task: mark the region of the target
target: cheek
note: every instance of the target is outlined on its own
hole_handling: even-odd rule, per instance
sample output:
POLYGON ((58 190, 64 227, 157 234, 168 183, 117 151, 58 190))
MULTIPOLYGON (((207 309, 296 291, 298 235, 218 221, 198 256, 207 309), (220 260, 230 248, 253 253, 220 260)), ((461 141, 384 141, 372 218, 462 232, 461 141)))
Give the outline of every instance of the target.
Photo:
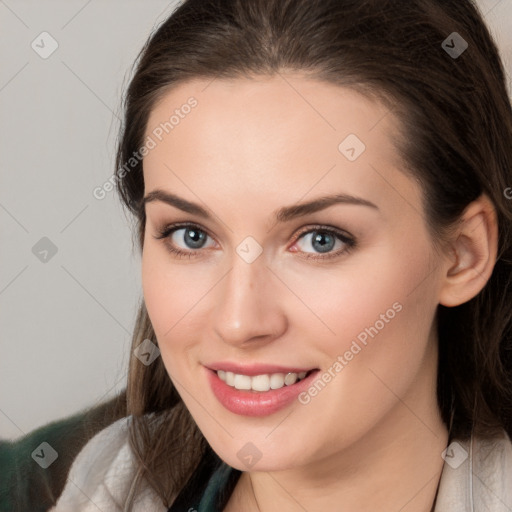
POLYGON ((201 265, 189 265, 186 261, 179 263, 171 260, 164 250, 152 243, 147 243, 144 247, 142 258, 142 287, 146 308, 157 338, 164 363, 169 372, 184 358, 171 357, 171 354, 184 353, 189 348, 198 342, 198 326, 203 323, 199 320, 200 313, 208 293, 215 283, 214 276, 201 265))
POLYGON ((290 304, 296 304, 295 322, 311 341, 318 340, 317 347, 332 357, 348 350, 355 339, 363 344, 375 338, 392 340, 396 351, 401 351, 400 345, 406 343, 403 336, 398 336, 398 332, 421 332, 429 329, 428 319, 435 307, 435 286, 427 278, 431 265, 428 249, 416 236, 416 248, 399 247, 393 244, 385 244, 347 259, 331 269, 319 269, 311 272, 287 270, 284 279, 308 308, 309 312, 294 298, 290 296, 290 304))
MULTIPOLYGON (((384 247, 353 264, 349 264, 330 275, 317 273, 308 280, 302 282, 299 292, 310 307, 334 333, 330 332, 319 320, 309 313, 294 316, 296 329, 318 356, 323 371, 320 376, 321 381, 314 384, 300 397, 304 418, 313 416, 322 418, 326 437, 340 444, 354 440, 382 418, 397 402, 397 397, 404 397, 423 370, 430 356, 429 337, 436 308, 436 282, 434 277, 428 278, 432 263, 426 245, 419 244, 413 249, 384 247)), ((285 446, 288 442, 284 432, 278 441, 285 446)))
POLYGON ((142 286, 145 304, 157 338, 161 338, 162 334, 172 327, 176 309, 171 306, 176 300, 176 284, 171 283, 171 277, 167 274, 165 265, 157 251, 152 250, 146 242, 144 248, 142 258, 142 286))
POLYGON ((398 394, 405 390, 419 370, 426 357, 436 309, 437 280, 432 270, 434 264, 427 244, 416 237, 416 246, 388 246, 357 262, 343 280, 325 279, 323 300, 325 305, 323 311, 325 321, 336 331, 336 336, 324 336, 324 352, 329 355, 329 367, 342 356, 343 369, 339 371, 342 376, 338 381, 345 391, 332 398, 359 410, 361 403, 373 402, 393 396, 379 378, 398 394))
POLYGON ((172 260, 165 250, 158 246, 159 241, 150 241, 145 244, 142 256, 142 286, 146 306, 154 328, 157 334, 169 334, 179 320, 205 292, 206 286, 203 275, 198 272, 190 271, 189 267, 186 262, 182 265, 172 260))
POLYGON ((142 257, 142 286, 145 304, 162 351, 164 347, 162 342, 168 337, 172 335, 179 318, 178 314, 183 297, 189 289, 181 287, 175 279, 179 279, 179 274, 171 272, 172 266, 167 263, 162 255, 162 251, 156 250, 146 243, 142 257))

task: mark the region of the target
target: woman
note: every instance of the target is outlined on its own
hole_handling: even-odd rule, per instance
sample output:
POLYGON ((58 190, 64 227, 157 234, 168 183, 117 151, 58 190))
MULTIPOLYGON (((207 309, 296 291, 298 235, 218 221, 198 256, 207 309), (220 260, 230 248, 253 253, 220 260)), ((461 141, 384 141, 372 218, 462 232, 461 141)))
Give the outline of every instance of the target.
POLYGON ((188 0, 157 29, 142 51, 125 99, 125 119, 117 153, 116 180, 123 204, 134 214, 142 257, 143 296, 134 336, 127 390, 128 415, 90 440, 75 461, 68 484, 54 510, 287 511, 305 510, 498 511, 512 509, 511 209, 512 113, 499 54, 475 6, 468 0, 366 0, 188 0))

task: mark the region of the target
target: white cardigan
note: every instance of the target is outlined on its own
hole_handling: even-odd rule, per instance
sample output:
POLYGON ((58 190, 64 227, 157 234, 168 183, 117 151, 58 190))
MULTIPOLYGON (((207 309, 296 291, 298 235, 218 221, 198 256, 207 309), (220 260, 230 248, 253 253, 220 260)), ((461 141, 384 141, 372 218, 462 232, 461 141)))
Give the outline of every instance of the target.
MULTIPOLYGON (((49 512, 122 512, 126 501, 132 497, 132 485, 135 475, 135 459, 128 442, 128 417, 120 419, 98 433, 86 443, 73 462, 64 488, 55 506, 51 508, 49 512)), ((164 506, 161 500, 151 487, 147 485, 137 496, 137 500, 133 508, 133 512, 167 512, 168 508, 164 506)))
MULTIPOLYGON (((452 456, 451 465, 445 462, 440 482, 435 512, 512 512, 512 442, 504 431, 501 438, 490 440, 484 440, 474 437, 466 442, 458 442, 448 447, 448 455, 452 456)), ((57 503, 49 512, 123 512, 125 500, 131 498, 132 483, 135 475, 134 466, 134 457, 128 443, 128 423, 130 416, 119 420, 95 435, 82 449, 72 464, 65 487, 57 503)), ((133 510, 137 512, 166 512, 167 508, 149 485, 139 493, 133 510)))

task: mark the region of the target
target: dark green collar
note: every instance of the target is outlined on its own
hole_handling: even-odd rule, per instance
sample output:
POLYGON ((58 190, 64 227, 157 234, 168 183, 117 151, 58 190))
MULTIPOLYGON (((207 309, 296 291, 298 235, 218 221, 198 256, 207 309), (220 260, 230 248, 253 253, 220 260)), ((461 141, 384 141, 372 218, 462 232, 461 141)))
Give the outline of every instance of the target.
POLYGON ((242 472, 233 468, 220 459, 210 447, 208 447, 198 467, 167 512, 221 512, 226 505, 242 472))

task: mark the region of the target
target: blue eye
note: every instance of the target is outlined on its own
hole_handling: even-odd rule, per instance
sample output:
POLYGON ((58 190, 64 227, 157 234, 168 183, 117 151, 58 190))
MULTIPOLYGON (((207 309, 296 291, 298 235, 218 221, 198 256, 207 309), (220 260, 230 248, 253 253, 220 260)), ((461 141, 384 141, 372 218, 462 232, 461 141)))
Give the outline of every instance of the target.
POLYGON ((300 240, 308 240, 308 244, 311 244, 318 252, 323 253, 328 252, 333 249, 336 244, 337 240, 335 236, 328 232, 322 231, 312 231, 302 236, 300 240))
POLYGON ((299 249, 306 254, 306 258, 318 259, 320 260, 340 256, 354 248, 356 244, 355 239, 337 230, 320 226, 314 228, 316 229, 306 231, 299 235, 294 245, 299 245, 299 242, 305 242, 299 249), (313 251, 306 250, 307 247, 313 247, 313 251))
POLYGON ((189 252, 181 249, 188 249, 195 250, 205 248, 205 241, 210 237, 205 231, 194 225, 185 225, 184 227, 174 226, 170 226, 161 231, 157 239, 167 239, 173 244, 168 244, 171 251, 181 255, 193 255, 189 252), (180 248, 179 242, 185 245, 180 248))
MULTIPOLYGON (((314 226, 296 236, 293 247, 300 245, 300 251, 292 250, 292 252, 304 253, 303 258, 323 260, 340 256, 348 252, 356 246, 356 242, 354 238, 339 230, 324 226, 314 226), (308 251, 307 247, 312 247, 314 251, 308 251)), ((216 246, 214 242, 205 230, 194 224, 169 225, 160 231, 156 239, 164 239, 169 251, 179 257, 186 257, 191 258, 199 255, 202 249, 216 246), (209 238, 213 243, 206 245, 209 238)))
POLYGON ((205 232, 194 227, 184 228, 174 231, 173 236, 175 236, 177 240, 182 240, 189 248, 194 249, 198 249, 203 247, 208 236, 205 232), (177 234, 182 231, 184 232, 180 235, 177 234))

